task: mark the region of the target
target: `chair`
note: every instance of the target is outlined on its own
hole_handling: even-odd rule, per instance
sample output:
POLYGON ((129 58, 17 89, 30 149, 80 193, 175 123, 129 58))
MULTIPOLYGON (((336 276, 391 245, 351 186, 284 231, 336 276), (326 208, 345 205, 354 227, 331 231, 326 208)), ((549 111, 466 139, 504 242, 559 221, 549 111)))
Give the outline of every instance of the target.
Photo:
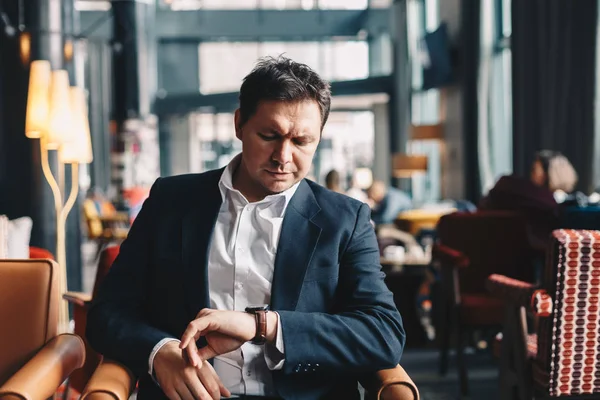
POLYGON ((437 227, 438 242, 433 247, 433 264, 441 273, 441 291, 439 299, 433 305, 438 318, 440 345, 440 374, 446 374, 451 336, 455 336, 461 394, 468 395, 468 383, 464 349, 465 334, 476 328, 500 327, 502 323, 503 302, 485 291, 486 278, 492 273, 499 273, 526 281, 532 281, 534 275, 532 250, 529 246, 529 238, 526 220, 521 215, 511 212, 482 211, 474 213, 465 213, 459 212, 442 216, 437 227))
POLYGON ((59 279, 58 265, 50 260, 0 260, 0 345, 0 399, 43 399, 50 398, 69 375, 75 370, 83 365, 85 357, 85 348, 81 338, 71 334, 58 335, 59 279))
POLYGON ((45 249, 37 247, 30 246, 29 249, 29 258, 32 259, 46 259, 55 260, 55 258, 53 254, 49 251, 45 249))
POLYGON ((113 212, 108 212, 100 213, 93 199, 86 199, 83 203, 83 209, 84 217, 88 230, 88 239, 96 241, 98 246, 95 258, 98 258, 102 250, 110 243, 114 241, 118 242, 122 241, 127 237, 130 225, 129 216, 125 213, 121 213, 114 210, 113 204, 108 203, 112 208, 113 212))
MULTIPOLYGON (((132 373, 125 367, 111 360, 104 360, 98 368, 90 380, 82 395, 81 400, 127 400, 134 389, 135 380, 132 373)), ((402 367, 398 364, 395 368, 378 371, 374 376, 367 377, 360 382, 366 390, 365 400, 419 400, 420 396, 416 386, 402 367)))
POLYGON ((552 236, 552 242, 549 248, 543 284, 539 287, 500 275, 493 275, 488 278, 487 288, 496 296, 506 299, 505 322, 501 346, 500 387, 500 399, 521 400, 534 398, 598 398, 600 394, 600 343, 598 311, 600 307, 600 231, 578 230, 555 230, 552 236), (533 334, 528 334, 529 328, 524 314, 527 309, 538 319, 533 334))
POLYGON ((87 357, 84 366, 80 369, 74 372, 69 379, 68 389, 72 388, 81 393, 90 378, 102 360, 101 356, 93 350, 85 338, 86 327, 87 323, 87 311, 90 304, 100 285, 104 279, 117 256, 119 252, 119 246, 111 246, 102 251, 100 256, 93 289, 92 296, 79 292, 69 292, 64 294, 63 298, 69 302, 73 307, 74 333, 84 338, 86 353, 87 357))

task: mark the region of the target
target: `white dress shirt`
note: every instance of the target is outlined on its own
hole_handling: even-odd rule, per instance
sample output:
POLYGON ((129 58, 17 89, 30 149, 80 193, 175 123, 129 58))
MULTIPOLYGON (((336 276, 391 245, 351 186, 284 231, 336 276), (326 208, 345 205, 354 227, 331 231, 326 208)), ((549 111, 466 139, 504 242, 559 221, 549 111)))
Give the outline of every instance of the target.
MULTIPOLYGON (((223 202, 220 208, 213 234, 208 261, 208 275, 210 307, 214 309, 242 311, 249 305, 265 305, 270 303, 275 257, 285 210, 297 188, 298 184, 281 193, 268 196, 258 202, 251 203, 237 190, 233 188, 233 173, 242 159, 238 154, 225 169, 219 182, 219 188, 223 202)), ((238 350, 216 357, 213 364, 217 374, 232 394, 271 395, 275 393, 270 370, 282 369, 284 362, 284 350, 281 326, 278 324, 275 346, 267 344, 263 346, 246 343, 238 350)), ((149 371, 152 375, 154 356, 164 344, 175 339, 164 339, 155 346, 149 360, 149 371)))

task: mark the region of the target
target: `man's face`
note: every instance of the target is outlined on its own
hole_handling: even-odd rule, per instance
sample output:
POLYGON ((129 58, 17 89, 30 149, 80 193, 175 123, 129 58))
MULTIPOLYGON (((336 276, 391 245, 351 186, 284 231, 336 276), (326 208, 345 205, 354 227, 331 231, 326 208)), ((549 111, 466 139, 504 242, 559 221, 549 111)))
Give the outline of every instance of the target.
POLYGON ((260 102, 255 113, 244 125, 240 125, 240 114, 238 109, 235 114, 236 135, 242 142, 242 160, 240 166, 240 189, 252 202, 263 198, 267 195, 282 192, 288 189, 307 175, 310 169, 314 155, 320 139, 321 129, 321 118, 320 109, 317 102, 312 100, 295 102, 275 101, 266 101, 260 102))

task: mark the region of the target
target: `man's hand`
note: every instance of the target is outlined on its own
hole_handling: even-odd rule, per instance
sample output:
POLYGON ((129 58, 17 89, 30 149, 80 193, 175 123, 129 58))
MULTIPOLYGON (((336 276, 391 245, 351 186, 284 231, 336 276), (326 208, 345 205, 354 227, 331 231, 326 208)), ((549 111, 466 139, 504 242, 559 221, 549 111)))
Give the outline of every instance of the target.
MULTIPOLYGON (((239 348, 246 342, 252 340, 256 334, 256 324, 254 315, 244 312, 203 309, 198 314, 195 320, 191 322, 182 336, 180 346, 187 354, 192 365, 202 365, 203 360, 207 360, 216 356, 230 352, 239 348), (207 342, 207 346, 197 350, 196 341, 203 335, 207 342)), ((277 315, 270 311, 267 315, 267 341, 273 342, 277 329, 277 315)))
POLYGON ((157 380, 161 388, 168 398, 172 400, 218 400, 222 396, 229 397, 231 394, 224 386, 211 365, 206 361, 201 364, 201 368, 196 368, 185 361, 183 353, 179 348, 177 342, 169 342, 162 347, 156 354, 154 361, 154 369, 157 380))
POLYGON ((202 309, 195 318, 188 326, 181 338, 180 348, 185 352, 189 358, 191 364, 194 366, 202 365, 203 361, 235 350, 254 337, 256 329, 254 316, 244 312, 207 309, 202 309), (207 342, 207 346, 197 349, 196 342, 203 335, 207 342))

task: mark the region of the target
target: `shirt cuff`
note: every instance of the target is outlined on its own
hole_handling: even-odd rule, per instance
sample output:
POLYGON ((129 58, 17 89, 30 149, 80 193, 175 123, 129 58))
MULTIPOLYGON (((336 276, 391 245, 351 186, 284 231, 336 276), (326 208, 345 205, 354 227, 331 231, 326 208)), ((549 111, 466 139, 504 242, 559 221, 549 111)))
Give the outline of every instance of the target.
POLYGON ((180 340, 172 338, 164 338, 155 345, 150 355, 148 362, 149 368, 148 372, 155 382, 156 383, 157 383, 154 374, 153 365, 154 359, 159 350, 166 344, 173 341, 180 343, 180 340))
POLYGON ((279 315, 276 311, 277 321, 277 329, 275 341, 274 345, 269 343, 265 344, 264 351, 265 359, 267 366, 270 370, 282 370, 285 360, 284 344, 281 324, 279 315))

